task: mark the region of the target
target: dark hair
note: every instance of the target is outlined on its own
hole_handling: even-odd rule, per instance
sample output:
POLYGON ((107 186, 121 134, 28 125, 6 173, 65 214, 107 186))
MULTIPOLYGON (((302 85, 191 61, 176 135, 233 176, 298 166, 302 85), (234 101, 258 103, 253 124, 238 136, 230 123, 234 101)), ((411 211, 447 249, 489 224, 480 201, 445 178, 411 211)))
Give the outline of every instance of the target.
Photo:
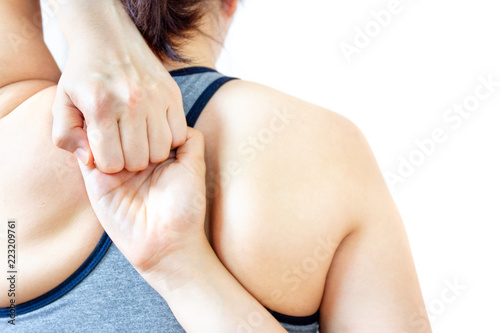
POLYGON ((121 0, 124 7, 132 19, 153 52, 159 57, 163 59, 167 57, 175 61, 181 61, 186 62, 190 59, 186 59, 179 50, 183 40, 189 38, 191 32, 197 29, 199 24, 200 18, 205 14, 208 0, 121 0))

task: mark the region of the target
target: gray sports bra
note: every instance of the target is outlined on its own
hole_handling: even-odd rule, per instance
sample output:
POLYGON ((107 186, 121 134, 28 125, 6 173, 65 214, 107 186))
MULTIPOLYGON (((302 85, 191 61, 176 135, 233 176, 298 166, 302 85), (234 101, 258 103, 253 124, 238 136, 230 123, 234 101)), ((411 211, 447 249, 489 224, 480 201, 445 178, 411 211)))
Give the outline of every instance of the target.
MULTIPOLYGON (((170 333, 185 332, 177 321, 166 302, 137 272, 112 242, 105 231, 96 247, 87 259, 71 276, 49 292, 28 302, 16 306, 15 325, 9 324, 9 308, 0 308, 0 332, 53 333, 62 332, 81 333, 118 332, 122 333, 135 332, 170 333)), ((191 67, 170 72, 181 89, 188 126, 193 126, 207 103, 221 86, 234 78, 227 77, 211 69, 203 67, 191 67)), ((319 313, 306 317, 295 317, 282 314, 268 310, 289 332, 317 333, 319 313)))

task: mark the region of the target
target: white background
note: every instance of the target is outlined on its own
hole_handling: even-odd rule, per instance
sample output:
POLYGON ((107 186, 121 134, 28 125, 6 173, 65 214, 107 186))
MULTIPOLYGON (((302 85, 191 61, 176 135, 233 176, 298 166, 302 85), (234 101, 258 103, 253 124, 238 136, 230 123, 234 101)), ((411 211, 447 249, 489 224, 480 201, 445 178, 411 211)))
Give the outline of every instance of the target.
MULTIPOLYGON (((390 172, 397 174, 401 158, 408 160, 411 156, 419 162, 412 174, 391 188, 407 229, 424 297, 435 333, 478 332, 500 332, 500 259, 500 150, 500 86, 454 129, 443 117, 448 109, 474 95, 480 76, 500 82, 500 3, 495 0, 400 0, 398 13, 391 15, 391 21, 377 33, 372 11, 378 12, 391 6, 389 0, 328 1, 324 0, 246 0, 238 12, 218 66, 225 74, 263 83, 346 116, 361 128, 371 145, 384 175, 390 172), (364 30, 366 26, 373 28, 369 44, 348 60, 341 50, 341 42, 354 45, 357 28, 364 30), (444 131, 446 139, 426 155, 421 154, 415 140, 429 140, 437 127, 444 131), (453 291, 447 286, 458 283, 463 289, 453 291)), ((60 64, 64 63, 65 49, 54 20, 48 18, 46 38, 60 64)))

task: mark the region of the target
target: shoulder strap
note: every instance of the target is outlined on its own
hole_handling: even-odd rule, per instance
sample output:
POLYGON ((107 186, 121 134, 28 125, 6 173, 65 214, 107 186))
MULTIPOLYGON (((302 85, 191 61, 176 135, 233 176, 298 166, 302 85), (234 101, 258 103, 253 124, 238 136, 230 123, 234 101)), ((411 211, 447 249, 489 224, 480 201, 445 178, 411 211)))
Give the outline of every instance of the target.
POLYGON ((187 125, 193 128, 202 111, 220 87, 229 81, 236 79, 236 78, 229 77, 223 76, 210 84, 203 92, 196 101, 193 106, 188 112, 187 117, 187 125))
POLYGON ((183 104, 186 116, 187 125, 193 128, 202 111, 213 96, 221 86, 230 81, 237 78, 228 77, 210 68, 202 67, 189 67, 170 72, 171 75, 177 83, 181 91, 183 100, 183 104))

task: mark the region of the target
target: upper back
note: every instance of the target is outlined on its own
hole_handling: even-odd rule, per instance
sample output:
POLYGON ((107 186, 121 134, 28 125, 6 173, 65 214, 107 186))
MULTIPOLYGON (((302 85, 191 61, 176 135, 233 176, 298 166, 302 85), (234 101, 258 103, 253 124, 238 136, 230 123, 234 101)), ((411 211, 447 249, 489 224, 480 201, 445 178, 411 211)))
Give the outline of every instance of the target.
POLYGON ((210 240, 219 258, 231 272, 262 304, 276 311, 298 316, 314 313, 320 305, 329 268, 338 245, 354 227, 352 209, 349 203, 355 194, 346 185, 350 177, 346 167, 351 164, 349 142, 360 135, 359 130, 346 118, 264 86, 244 81, 234 81, 225 85, 209 103, 196 124, 206 137, 207 195, 209 200, 210 240))
MULTIPOLYGON (((24 284, 18 287, 24 291, 25 299, 16 299, 20 303, 49 291, 74 272, 88 256, 101 236, 102 230, 89 205, 74 156, 53 146, 50 133, 52 121, 50 110, 56 87, 49 87, 34 95, 0 121, 2 139, 13 138, 9 145, 0 146, 1 153, 12 161, 22 151, 27 153, 17 160, 18 165, 1 174, 6 189, 16 188, 16 193, 5 201, 5 212, 13 212, 23 233, 18 236, 24 240, 22 249, 24 284), (31 200, 21 200, 29 192, 31 200), (33 264, 39 271, 28 271, 33 264), (46 280, 49 274, 52 278, 49 284, 46 280), (62 261, 72 265, 61 265, 62 261), (38 265, 30 258, 36 258, 38 265), (64 267, 65 272, 57 271, 64 267)), ((233 178, 221 185, 216 195, 209 190, 207 194, 211 209, 208 220, 212 243, 221 259, 241 283, 261 302, 270 309, 290 315, 303 316, 316 312, 323 289, 324 280, 338 237, 317 238, 323 228, 306 224, 310 216, 306 214, 299 218, 289 219, 279 204, 285 198, 286 187, 279 193, 271 193, 279 189, 279 184, 273 184, 270 180, 280 181, 272 168, 264 171, 261 158, 256 155, 248 163, 255 162, 254 173, 247 174, 243 159, 237 173, 230 174, 233 178), (307 276, 291 276, 283 279, 283 274, 276 276, 276 270, 293 264, 298 264, 307 276), (255 193, 254 177, 268 183, 270 192, 255 193), (240 274, 239 268, 256 272, 247 279, 240 274), (270 287, 277 289, 272 291, 273 298, 278 297, 279 301, 263 297, 270 287), (278 203, 277 209, 270 209, 267 199, 278 203), (273 242, 273 238, 284 237, 284 242, 273 242), (232 210, 241 210, 235 220, 232 210), (303 231, 307 228, 314 230, 309 235, 303 231), (236 255, 237 262, 232 261, 230 254, 236 255), (227 205, 231 207, 227 213, 222 212, 227 205), (242 193, 248 200, 240 202, 242 193), (289 242, 301 239, 301 244, 289 242), (237 226, 236 233, 230 230, 237 226), (246 225, 247 221, 255 225, 246 225)), ((217 182, 217 177, 226 165, 226 155, 234 145, 233 137, 228 137, 222 132, 214 132, 214 128, 230 127, 234 133, 240 133, 246 129, 226 118, 233 109, 217 104, 232 99, 227 93, 241 84, 235 81, 227 84, 212 99, 208 98, 229 79, 217 73, 204 73, 195 78, 173 73, 184 94, 184 104, 188 112, 188 123, 204 130, 208 143, 208 183, 217 182), (209 119, 215 116, 224 116, 212 123, 209 119)), ((300 119, 294 110, 286 111, 286 104, 284 109, 274 115, 271 126, 274 130, 288 132, 281 126, 300 119)), ((285 163, 281 171, 286 173, 293 172, 293 167, 285 163)), ((292 204, 309 205, 298 197, 292 204)), ((288 213, 306 212, 302 207, 288 213)), ((244 116, 255 108, 241 111, 244 116)), ((281 102, 270 96, 279 106, 281 102)), ((99 274, 106 274, 102 266, 99 274)), ((255 126, 250 121, 246 125, 255 126)), ((252 118, 261 121, 256 115, 252 118)))
POLYGON ((308 315, 320 307, 320 331, 331 332, 412 332, 416 330, 431 332, 403 221, 387 187, 375 157, 363 133, 345 117, 260 85, 239 80, 225 85, 209 104, 196 125, 206 136, 206 160, 209 173, 207 181, 210 204, 211 242, 220 259, 244 287, 266 307, 291 315, 308 315))

